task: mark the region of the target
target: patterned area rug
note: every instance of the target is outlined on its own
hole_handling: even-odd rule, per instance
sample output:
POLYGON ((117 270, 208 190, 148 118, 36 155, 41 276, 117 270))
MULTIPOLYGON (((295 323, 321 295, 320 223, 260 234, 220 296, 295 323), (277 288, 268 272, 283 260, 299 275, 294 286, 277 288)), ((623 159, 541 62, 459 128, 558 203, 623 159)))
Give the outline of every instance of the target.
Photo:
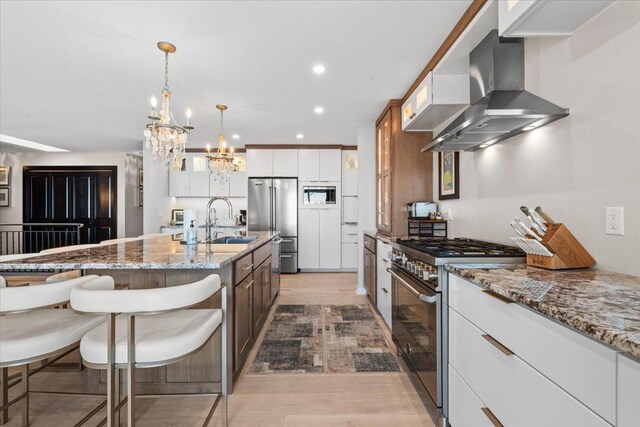
POLYGON ((278 305, 251 369, 251 373, 323 373, 386 372, 399 372, 400 368, 384 334, 368 305, 326 305, 278 305))

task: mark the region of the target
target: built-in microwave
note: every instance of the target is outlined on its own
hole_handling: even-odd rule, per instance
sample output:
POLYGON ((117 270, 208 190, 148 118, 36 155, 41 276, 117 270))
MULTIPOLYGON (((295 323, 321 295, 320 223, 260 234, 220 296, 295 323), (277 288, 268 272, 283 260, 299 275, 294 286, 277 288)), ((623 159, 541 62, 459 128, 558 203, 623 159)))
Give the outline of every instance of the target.
POLYGON ((336 186, 303 186, 303 205, 313 205, 336 204, 337 195, 337 191, 336 186))

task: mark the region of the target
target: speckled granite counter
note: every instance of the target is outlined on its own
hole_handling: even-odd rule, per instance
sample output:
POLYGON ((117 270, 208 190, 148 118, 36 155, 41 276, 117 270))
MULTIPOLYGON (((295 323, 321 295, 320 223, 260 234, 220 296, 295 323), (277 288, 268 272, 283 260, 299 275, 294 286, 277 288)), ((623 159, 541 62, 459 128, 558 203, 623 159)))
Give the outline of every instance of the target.
POLYGON ((551 271, 520 265, 479 265, 457 264, 446 266, 447 270, 485 288, 489 289, 518 303, 541 313, 619 350, 640 359, 640 277, 632 276, 596 269, 565 271, 551 271))
POLYGON ((211 251, 211 246, 205 244, 191 245, 184 245, 173 239, 171 235, 163 236, 123 243, 103 245, 97 247, 34 257, 0 263, 0 270, 28 269, 32 270, 75 269, 218 269, 252 251, 257 247, 273 239, 279 232, 248 232, 247 236, 254 236, 258 238, 249 243, 246 249, 239 252, 221 252, 211 251))

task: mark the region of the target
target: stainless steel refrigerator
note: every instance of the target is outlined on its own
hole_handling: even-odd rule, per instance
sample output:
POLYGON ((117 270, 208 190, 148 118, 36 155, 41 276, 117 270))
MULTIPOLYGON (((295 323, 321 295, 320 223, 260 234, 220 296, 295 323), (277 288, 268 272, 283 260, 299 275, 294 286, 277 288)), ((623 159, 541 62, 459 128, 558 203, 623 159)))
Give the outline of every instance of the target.
POLYGON ((248 189, 247 225, 249 231, 263 231, 276 230, 280 231, 282 239, 280 246, 280 265, 282 273, 298 273, 298 258, 297 254, 298 242, 297 236, 298 232, 298 178, 249 178, 248 189))

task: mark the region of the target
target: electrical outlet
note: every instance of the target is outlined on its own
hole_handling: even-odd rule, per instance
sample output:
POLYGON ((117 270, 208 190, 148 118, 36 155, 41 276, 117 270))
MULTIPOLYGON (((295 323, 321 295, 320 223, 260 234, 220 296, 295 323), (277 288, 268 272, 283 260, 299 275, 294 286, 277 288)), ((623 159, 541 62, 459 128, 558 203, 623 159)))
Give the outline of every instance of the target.
POLYGON ((605 210, 605 233, 611 235, 624 235, 624 207, 607 207, 605 210))
POLYGON ((453 211, 450 207, 448 210, 448 215, 447 213, 448 220, 453 220, 453 211))

